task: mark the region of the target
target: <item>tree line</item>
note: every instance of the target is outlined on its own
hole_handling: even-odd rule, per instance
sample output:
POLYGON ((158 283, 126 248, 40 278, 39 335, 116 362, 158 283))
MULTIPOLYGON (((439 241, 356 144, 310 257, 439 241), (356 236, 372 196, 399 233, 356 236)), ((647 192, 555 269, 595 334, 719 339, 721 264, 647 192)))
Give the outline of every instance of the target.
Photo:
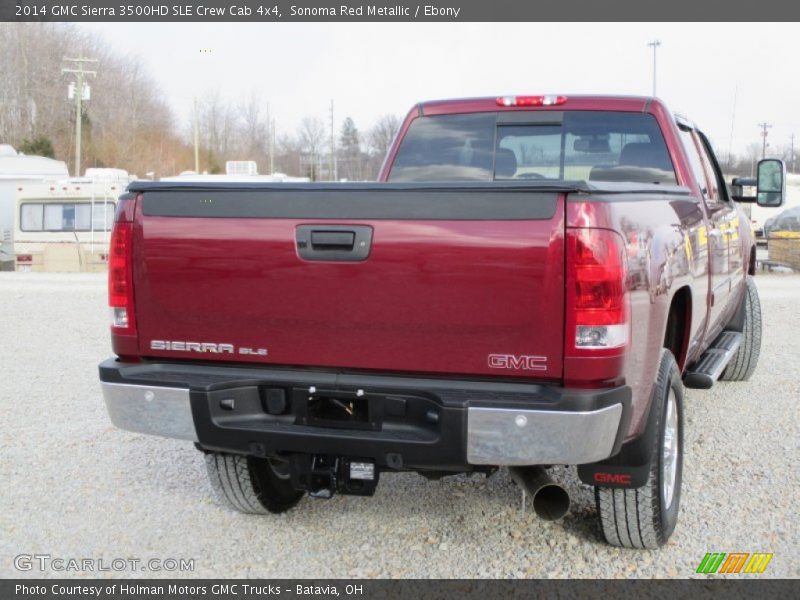
MULTIPOLYGON (((120 167, 138 175, 160 177, 194 169, 193 118, 176 119, 158 86, 137 57, 117 55, 104 39, 71 24, 33 23, 0 23, 0 143, 8 143, 25 153, 49 156, 74 164, 75 103, 67 99, 67 86, 74 78, 61 72, 65 57, 79 55, 98 59, 96 77, 86 79, 92 93, 82 112, 82 166, 87 167, 120 167)), ((303 118, 295 131, 278 130, 267 101, 254 91, 244 99, 231 101, 213 89, 202 95, 197 106, 201 172, 222 173, 227 160, 256 160, 261 173, 277 172, 318 179, 374 180, 401 121, 394 115, 386 114, 362 131, 350 116, 342 120, 333 131, 335 157, 332 161, 330 122, 314 115, 303 118)), ((717 152, 723 170, 730 175, 750 176, 762 154, 762 145, 754 142, 741 154, 717 152)), ((795 151, 789 144, 769 146, 766 155, 785 159, 790 171, 796 171, 795 151)))
MULTIPOLYGON (((85 79, 91 90, 91 99, 82 105, 82 167, 119 167, 143 177, 151 172, 156 178, 194 169, 193 118, 177 119, 159 91, 159 87, 137 57, 117 55, 103 39, 70 24, 32 23, 0 23, 0 143, 10 144, 23 153, 48 156, 66 161, 73 168, 75 147, 75 103, 67 99, 67 87, 74 77, 62 73, 64 58, 79 55, 98 59, 96 76, 85 79)), ((212 88, 197 103, 200 172, 223 173, 226 160, 256 160, 260 173, 277 172, 318 179, 344 178, 352 180, 374 180, 401 120, 389 113, 362 132, 348 116, 334 130, 335 161, 330 160, 330 124, 315 116, 304 117, 295 132, 277 129, 266 100, 255 91, 243 100, 231 101, 212 88), (337 165, 333 173, 329 166, 331 161, 337 165)))

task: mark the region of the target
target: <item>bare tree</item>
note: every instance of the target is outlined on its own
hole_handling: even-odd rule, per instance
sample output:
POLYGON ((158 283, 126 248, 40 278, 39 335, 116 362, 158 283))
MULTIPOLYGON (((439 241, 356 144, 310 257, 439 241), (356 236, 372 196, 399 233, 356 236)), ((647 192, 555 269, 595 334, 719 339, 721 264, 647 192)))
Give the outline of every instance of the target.
POLYGON ((361 180, 363 176, 362 164, 363 160, 361 148, 361 137, 355 123, 351 117, 347 117, 343 122, 340 134, 338 146, 338 156, 340 172, 348 179, 355 180, 361 180))
POLYGON ((237 139, 237 149, 242 159, 254 160, 264 163, 268 158, 269 125, 266 105, 254 89, 245 101, 241 103, 238 109, 239 121, 237 128, 238 132, 237 139))
POLYGON ((321 119, 314 117, 304 117, 301 122, 298 131, 298 138, 301 148, 308 155, 309 175, 313 181, 319 179, 319 162, 323 147, 327 139, 325 127, 321 119))
POLYGON ((91 100, 87 102, 81 116, 84 127, 81 162, 87 166, 116 166, 140 173, 150 170, 179 167, 189 155, 189 149, 175 132, 171 114, 157 87, 136 59, 115 55, 104 40, 72 25, 40 23, 0 23, 0 140, 20 147, 25 141, 38 140, 37 147, 44 147, 45 140, 50 143, 57 158, 71 162, 73 158, 75 117, 74 104, 67 99, 67 88, 72 78, 61 73, 64 56, 80 55, 98 59, 96 78, 88 81, 91 88, 91 100))
POLYGON ((378 120, 369 131, 367 136, 368 150, 368 154, 364 169, 364 177, 368 179, 375 179, 389 149, 400 126, 401 122, 399 118, 394 115, 388 114, 379 118, 378 120))
POLYGON ((370 130, 368 138, 370 148, 373 153, 384 157, 388 151, 395 136, 400 127, 400 120, 396 115, 388 114, 381 117, 370 130))
POLYGON ((279 172, 296 175, 307 175, 308 172, 304 164, 304 154, 302 144, 298 137, 284 134, 278 138, 276 152, 276 167, 279 172))
MULTIPOLYGON (((0 141, 35 152, 45 152, 68 162, 74 160, 75 105, 67 99, 67 88, 73 77, 61 73, 64 56, 79 55, 98 59, 96 78, 89 80, 91 99, 85 103, 82 118, 83 131, 81 163, 87 166, 110 166, 124 168, 139 175, 152 171, 158 176, 176 173, 193 167, 192 128, 177 128, 175 118, 157 84, 148 74, 144 64, 134 57, 117 55, 104 39, 74 25, 59 23, 0 23, 0 141)), ((241 103, 225 98, 216 90, 210 90, 199 100, 199 112, 202 170, 221 172, 227 159, 254 159, 263 167, 269 161, 271 124, 266 103, 254 91, 241 103)), ((276 136, 275 167, 290 175, 303 175, 320 179, 319 161, 327 150, 328 131, 321 119, 309 116, 303 119, 295 135, 276 136)), ((384 115, 365 136, 360 134, 352 122, 344 129, 340 147, 351 167, 350 178, 374 178, 400 124, 395 115, 384 115)), ((179 115, 179 122, 188 123, 193 119, 188 115, 179 115)))
POLYGON ((208 90, 198 104, 200 137, 206 160, 204 169, 211 173, 219 173, 223 171, 223 162, 229 159, 235 146, 234 142, 236 135, 236 119, 234 111, 230 104, 222 97, 218 90, 208 90))

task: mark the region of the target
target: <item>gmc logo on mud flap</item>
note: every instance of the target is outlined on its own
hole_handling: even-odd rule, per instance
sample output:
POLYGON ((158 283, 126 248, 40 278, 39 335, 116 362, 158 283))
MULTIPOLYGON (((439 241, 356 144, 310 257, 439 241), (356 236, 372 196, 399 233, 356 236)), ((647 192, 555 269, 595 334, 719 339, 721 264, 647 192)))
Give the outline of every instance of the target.
POLYGON ((594 481, 598 483, 610 483, 624 485, 631 485, 631 477, 629 474, 619 473, 614 474, 612 473, 605 473, 599 472, 594 474, 594 481))
POLYGON ((545 371, 547 368, 547 357, 523 355, 493 354, 488 355, 488 367, 495 369, 527 370, 538 371, 545 371))

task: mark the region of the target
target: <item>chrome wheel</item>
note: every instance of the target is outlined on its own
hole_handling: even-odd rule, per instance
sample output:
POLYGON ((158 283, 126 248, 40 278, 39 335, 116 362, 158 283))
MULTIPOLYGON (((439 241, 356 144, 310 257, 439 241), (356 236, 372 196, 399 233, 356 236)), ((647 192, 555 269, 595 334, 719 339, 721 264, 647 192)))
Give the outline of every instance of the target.
POLYGON ((664 434, 664 440, 662 452, 663 476, 663 491, 665 508, 669 508, 672 504, 675 489, 678 463, 679 441, 678 420, 677 403, 674 390, 670 389, 667 401, 664 434))

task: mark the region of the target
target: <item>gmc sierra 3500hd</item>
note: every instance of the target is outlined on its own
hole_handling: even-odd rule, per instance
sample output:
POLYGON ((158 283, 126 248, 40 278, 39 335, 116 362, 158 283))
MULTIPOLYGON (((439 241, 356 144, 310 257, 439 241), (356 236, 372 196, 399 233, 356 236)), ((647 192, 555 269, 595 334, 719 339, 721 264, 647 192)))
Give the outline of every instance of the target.
POLYGON ((779 160, 760 161, 757 180, 734 181, 729 191, 706 136, 689 121, 672 115, 659 99, 624 97, 512 96, 420 103, 407 115, 375 184, 214 184, 134 182, 119 201, 111 245, 109 287, 114 357, 99 366, 105 402, 112 421, 123 429, 193 441, 204 454, 213 489, 228 506, 250 513, 280 512, 293 507, 303 495, 372 494, 382 473, 411 470, 433 478, 460 472, 489 472, 506 465, 541 517, 557 518, 567 511, 570 498, 544 471, 551 465, 576 465, 582 482, 594 487, 602 532, 610 544, 640 548, 662 546, 676 526, 681 488, 684 387, 709 388, 718 380, 746 380, 757 365, 761 332, 760 306, 755 284, 755 243, 748 223, 732 200, 779 206, 785 193, 785 168, 779 160))

